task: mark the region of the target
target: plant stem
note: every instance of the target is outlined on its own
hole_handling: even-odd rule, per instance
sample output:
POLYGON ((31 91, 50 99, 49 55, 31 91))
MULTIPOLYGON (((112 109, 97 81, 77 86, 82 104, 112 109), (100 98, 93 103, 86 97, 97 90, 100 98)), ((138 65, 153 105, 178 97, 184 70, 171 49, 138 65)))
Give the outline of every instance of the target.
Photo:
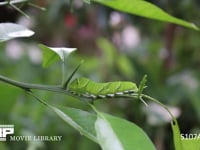
POLYGON ((46 11, 46 8, 39 6, 29 2, 28 5, 29 5, 35 8, 39 9, 43 11, 46 11))
MULTIPOLYGON (((47 85, 33 84, 21 82, 14 80, 8 78, 1 75, 0 76, 0 81, 1 81, 14 86, 22 89, 28 92, 32 90, 30 89, 34 89, 48 91, 57 92, 73 96, 72 94, 61 86, 55 86, 57 85, 51 86, 53 85, 47 85)), ((144 94, 141 94, 140 96, 147 99, 152 101, 158 104, 164 108, 170 115, 174 122, 175 120, 176 122, 176 119, 170 111, 167 106, 163 104, 159 101, 156 99, 144 94)), ((79 67, 80 66, 76 67, 79 68, 79 67)))
POLYGON ((15 9, 20 13, 29 19, 30 17, 24 12, 19 8, 18 7, 11 3, 8 4, 15 9))
POLYGON ((62 78, 61 85, 64 85, 65 83, 64 84, 65 80, 65 62, 63 61, 61 65, 62 65, 62 78))
POLYGON ((141 94, 141 96, 156 103, 161 106, 168 112, 171 117, 173 121, 177 122, 176 119, 171 112, 168 107, 156 99, 144 94, 141 94))
POLYGON ((30 91, 30 89, 34 89, 48 91, 57 92, 69 95, 73 96, 72 95, 72 94, 66 90, 64 89, 60 86, 55 86, 57 85, 51 86, 53 85, 47 85, 33 84, 21 82, 14 80, 8 78, 1 75, 0 76, 0 81, 1 81, 14 86, 22 89, 26 91, 30 91))

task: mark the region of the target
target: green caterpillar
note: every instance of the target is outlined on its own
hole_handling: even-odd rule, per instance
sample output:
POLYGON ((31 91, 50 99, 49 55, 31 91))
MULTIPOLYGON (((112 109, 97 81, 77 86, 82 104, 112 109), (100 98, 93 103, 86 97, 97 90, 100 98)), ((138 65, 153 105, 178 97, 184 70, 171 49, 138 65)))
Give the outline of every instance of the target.
POLYGON ((86 78, 81 77, 74 80, 68 85, 68 90, 73 94, 79 96, 81 96, 88 99, 101 99, 109 97, 115 97, 132 96, 136 96, 138 92, 138 89, 135 83, 124 81, 119 81, 102 83, 98 83, 90 80, 86 78))

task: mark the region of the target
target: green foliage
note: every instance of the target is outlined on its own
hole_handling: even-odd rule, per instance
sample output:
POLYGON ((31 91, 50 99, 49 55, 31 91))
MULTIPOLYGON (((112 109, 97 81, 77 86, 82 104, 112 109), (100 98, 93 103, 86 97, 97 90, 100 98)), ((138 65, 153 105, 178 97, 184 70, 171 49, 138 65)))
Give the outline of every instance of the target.
POLYGON ((51 106, 49 105, 50 108, 53 109, 54 112, 67 123, 77 130, 78 131, 79 131, 81 135, 83 135, 87 137, 93 141, 97 143, 96 134, 94 127, 94 124, 96 119, 96 115, 93 114, 82 110, 73 108, 65 107, 57 107, 51 106))
POLYGON ((42 49, 43 53, 43 64, 42 62, 43 67, 47 67, 51 65, 60 60, 64 63, 66 59, 70 53, 76 50, 76 48, 71 48, 57 47, 59 48, 53 47, 48 47, 42 44, 41 44, 38 46, 42 49))
POLYGON ((67 123, 77 130, 83 135, 87 137, 101 146, 103 150, 119 149, 120 150, 129 150, 135 149, 140 150, 148 148, 150 150, 155 150, 154 146, 151 141, 148 137, 143 130, 136 125, 123 119, 118 118, 99 111, 92 105, 90 106, 96 111, 97 115, 78 109, 66 107, 55 107, 45 102, 39 98, 33 95, 37 100, 51 109, 61 118, 67 123), (146 144, 141 145, 141 142, 146 144))
POLYGON ((12 109, 14 105, 14 101, 13 100, 17 97, 18 97, 20 93, 21 92, 4 84, 1 84, 0 86, 0 90, 5 92, 1 93, 0 92, 0 96, 2 100, 0 101, 1 111, 0 117, 4 117, 3 118, 9 114, 9 113, 12 109), (11 92, 12 94, 13 95, 8 96, 11 92))
POLYGON ((179 123, 175 120, 173 120, 173 122, 171 124, 173 133, 173 137, 174 141, 175 150, 183 150, 183 146, 181 141, 180 130, 178 124, 179 123))
POLYGON ((182 139, 183 150, 187 150, 191 149, 192 150, 196 150, 200 149, 200 139, 182 139))
POLYGON ((97 112, 98 116, 97 120, 95 123, 95 127, 97 134, 97 139, 98 139, 102 149, 105 150, 113 150, 111 149, 120 150, 142 150, 146 149, 151 150, 155 150, 155 148, 151 141, 142 129, 136 125, 123 119, 106 114, 101 112, 97 112))
POLYGON ((146 88, 147 76, 148 75, 144 75, 139 85, 138 95, 138 99, 140 97, 143 92, 144 88, 146 88))
POLYGON ((107 0, 109 1, 101 0, 94 0, 94 1, 109 7, 128 13, 152 19, 154 19, 162 21, 174 23, 179 25, 183 26, 197 30, 199 30, 197 26, 192 23, 187 22, 183 20, 176 18, 168 14, 158 7, 146 1, 142 0, 124 0, 123 3, 119 0, 107 0))
POLYGON ((200 147, 200 138, 198 133, 194 134, 190 134, 193 136, 191 137, 184 137, 184 134, 181 136, 180 130, 178 124, 178 123, 175 119, 171 124, 173 132, 173 136, 174 140, 175 150, 190 150, 188 149, 194 150, 198 150, 200 147))

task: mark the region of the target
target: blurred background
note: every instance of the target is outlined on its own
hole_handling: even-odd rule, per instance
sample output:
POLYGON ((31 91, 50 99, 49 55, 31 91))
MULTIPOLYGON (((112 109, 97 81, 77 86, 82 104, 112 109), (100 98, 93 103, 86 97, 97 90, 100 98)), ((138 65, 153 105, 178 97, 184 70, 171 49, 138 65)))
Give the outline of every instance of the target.
MULTIPOLYGON (((30 83, 47 84, 59 84, 61 81, 61 68, 59 62, 50 67, 45 69, 41 67, 42 52, 37 45, 41 43, 51 47, 72 47, 79 49, 68 57, 66 69, 69 75, 82 59, 86 61, 75 76, 83 76, 99 82, 122 80, 126 80, 139 83, 145 73, 148 75, 148 88, 145 89, 145 93, 159 100, 170 107, 174 115, 178 117, 181 133, 200 133, 200 88, 199 84, 200 80, 200 49, 199 32, 184 28, 176 25, 143 18, 122 13, 95 3, 87 4, 80 0, 73 0, 73 8, 68 0, 58 0, 54 1, 48 0, 34 0, 33 3, 46 8, 46 11, 42 11, 33 7, 28 6, 26 3, 18 5, 21 9, 29 15, 30 20, 12 8, 7 6, 0 6, 0 22, 15 22, 26 26, 36 32, 31 38, 12 40, 4 43, 0 43, 0 74, 16 80, 30 83)), ((21 90, 1 82, 0 85, 0 124, 15 124, 15 135, 57 135, 62 136, 62 141, 56 142, 0 142, 0 150, 20 150, 24 149, 35 150, 42 149, 47 150, 100 150, 100 147, 80 134, 58 117, 50 110, 31 97, 27 95, 21 90)), ((139 100, 129 101, 122 99, 97 100, 95 104, 98 109, 116 116, 122 117, 139 125, 149 136, 156 146, 158 150, 169 150, 174 149, 171 129, 168 114, 155 104, 149 103, 149 107, 145 107, 139 100)), ((180 1, 166 0, 157 1, 153 0, 150 1, 163 9, 172 15, 194 23, 200 26, 199 16, 200 2, 197 0, 184 0, 180 1)), ((65 95, 41 91, 33 91, 39 96, 51 104, 69 106, 91 111, 90 109, 84 102, 65 95)))

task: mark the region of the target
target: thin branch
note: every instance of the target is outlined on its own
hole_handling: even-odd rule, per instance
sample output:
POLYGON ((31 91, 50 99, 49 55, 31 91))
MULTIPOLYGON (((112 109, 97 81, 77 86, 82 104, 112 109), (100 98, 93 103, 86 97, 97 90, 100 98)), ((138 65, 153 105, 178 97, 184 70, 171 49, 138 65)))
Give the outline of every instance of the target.
POLYGON ((147 108, 148 106, 148 104, 144 101, 146 100, 143 100, 141 95, 140 93, 140 97, 138 93, 133 94, 135 95, 131 94, 133 95, 124 95, 121 97, 125 97, 139 99, 147 108))
POLYGON ((44 11, 46 11, 46 8, 36 5, 32 3, 28 3, 28 5, 38 9, 44 11))
POLYGON ((0 81, 4 82, 5 83, 9 84, 22 89, 26 91, 31 91, 29 90, 34 89, 48 91, 57 92, 72 96, 74 96, 71 93, 64 89, 60 86, 52 85, 47 85, 33 84, 21 82, 14 80, 8 78, 1 75, 0 76, 0 81))
POLYGON ((148 104, 144 101, 146 100, 143 100, 142 96, 139 96, 139 100, 143 103, 144 103, 145 106, 148 107, 148 104))
MULTIPOLYGON (((60 86, 44 85, 37 84, 33 84, 25 83, 10 79, 1 75, 0 76, 0 81, 4 82, 5 83, 9 84, 22 89, 30 93, 31 91, 31 89, 43 90, 48 91, 57 92, 73 96, 75 95, 72 94, 68 91, 62 88, 64 87, 60 86)), ((144 94, 140 94, 141 98, 145 98, 154 102, 158 104, 164 108, 169 114, 173 120, 174 121, 176 122, 176 119, 170 111, 167 106, 163 104, 159 101, 156 99, 144 94)), ((135 95, 136 97, 138 96, 136 95, 135 95)), ((129 97, 128 95, 127 97, 129 97)))
MULTIPOLYGON (((15 4, 22 3, 30 0, 8 0, 4 2, 0 2, 0 6, 7 5, 11 6, 12 7, 20 13, 25 16, 29 19, 30 17, 28 15, 15 5, 15 4)), ((29 5, 36 8, 41 10, 43 11, 47 10, 43 7, 41 7, 32 3, 29 2, 28 5, 29 5)))
POLYGON ((168 107, 156 99, 144 94, 141 94, 141 97, 143 97, 156 103, 161 106, 168 112, 171 117, 173 121, 176 121, 176 119, 171 112, 168 107))
POLYGON ((19 8, 13 4, 11 3, 8 4, 20 13, 29 19, 30 17, 24 12, 19 8))

